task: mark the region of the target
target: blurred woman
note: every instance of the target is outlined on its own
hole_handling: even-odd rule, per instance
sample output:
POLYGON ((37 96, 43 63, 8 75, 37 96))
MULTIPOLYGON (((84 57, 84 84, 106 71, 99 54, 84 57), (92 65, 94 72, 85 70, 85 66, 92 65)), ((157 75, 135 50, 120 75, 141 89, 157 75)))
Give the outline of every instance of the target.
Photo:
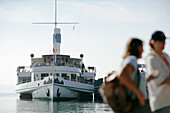
POLYGON ((141 58, 142 57, 143 49, 143 43, 140 39, 134 38, 130 38, 132 39, 129 39, 128 43, 127 43, 125 51, 123 57, 123 61, 121 65, 121 70, 119 78, 122 84, 123 84, 128 88, 133 91, 136 95, 137 96, 133 97, 134 99, 137 98, 139 99, 139 103, 142 105, 146 104, 145 103, 145 98, 144 96, 138 88, 133 81, 134 81, 135 77, 136 74, 138 69, 137 66, 137 59, 141 58))
MULTIPOLYGON (((120 74, 119 78, 122 84, 123 84, 134 93, 131 94, 133 94, 132 97, 135 102, 133 102, 131 113, 141 113, 145 112, 146 113, 150 113, 151 111, 149 105, 147 101, 147 95, 143 95, 148 93, 147 92, 146 89, 142 89, 141 85, 144 86, 146 86, 146 82, 142 82, 141 78, 138 79, 140 79, 139 82, 141 81, 141 83, 134 83, 135 79, 135 76, 138 70, 137 61, 138 59, 142 58, 143 48, 143 42, 139 39, 135 38, 131 38, 128 42, 126 46, 125 52, 123 56, 123 61, 121 65, 122 70, 120 74)), ((141 76, 139 75, 138 75, 139 77, 141 76)))
MULTIPOLYGON (((140 76, 141 75, 137 74, 138 70, 137 60, 142 57, 143 49, 143 44, 142 40, 141 40, 137 38, 130 38, 126 46, 126 48, 123 56, 123 60, 121 64, 121 69, 118 77, 121 83, 122 84, 127 87, 127 95, 132 95, 133 102, 132 106, 132 110, 131 108, 130 113, 141 113, 145 112, 146 113, 150 113, 150 108, 148 104, 146 105, 145 103, 147 96, 142 93, 142 91, 146 93, 144 94, 147 94, 146 88, 145 91, 142 89, 140 89, 140 85, 143 85, 143 81, 142 83, 137 83, 136 77, 140 78, 140 76)), ((113 75, 110 75, 107 79, 107 81, 111 81, 113 77, 113 75)), ((144 84, 146 87, 146 82, 144 84)))
POLYGON ((165 40, 166 38, 163 32, 161 31, 157 31, 153 33, 153 34, 150 41, 151 52, 149 53, 145 59, 146 63, 146 69, 148 81, 148 88, 150 105, 152 112, 157 113, 170 113, 170 97, 169 99, 170 93, 170 60, 169 56, 165 53, 163 51, 165 44, 165 40))

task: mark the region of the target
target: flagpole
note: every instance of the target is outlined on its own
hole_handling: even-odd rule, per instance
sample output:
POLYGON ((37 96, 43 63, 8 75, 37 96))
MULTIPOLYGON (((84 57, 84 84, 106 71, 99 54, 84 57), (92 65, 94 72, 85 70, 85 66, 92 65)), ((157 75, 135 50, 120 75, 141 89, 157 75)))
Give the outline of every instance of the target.
MULTIPOLYGON (((57 10, 57 0, 55 0, 55 29, 54 30, 57 30, 57 14, 56 13, 57 11, 56 11, 57 10)), ((55 63, 56 63, 56 47, 55 47, 55 63)), ((56 39, 56 32, 54 31, 55 34, 55 38, 54 39, 56 39)), ((55 44, 56 42, 54 43, 55 44)), ((56 41, 56 40, 55 40, 56 41)), ((54 45, 55 46, 55 45, 54 45)))

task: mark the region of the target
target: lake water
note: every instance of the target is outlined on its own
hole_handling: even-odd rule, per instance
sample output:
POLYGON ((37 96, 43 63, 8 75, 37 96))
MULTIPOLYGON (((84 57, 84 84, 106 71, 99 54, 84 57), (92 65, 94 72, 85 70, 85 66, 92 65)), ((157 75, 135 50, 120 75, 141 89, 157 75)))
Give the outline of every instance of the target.
POLYGON ((18 95, 14 93, 0 93, 0 112, 3 113, 57 113, 78 113, 113 113, 112 111, 107 104, 91 101, 93 102, 85 101, 82 102, 78 101, 66 101, 56 102, 44 100, 38 100, 34 99, 28 100, 23 100, 19 99, 19 95, 18 95))

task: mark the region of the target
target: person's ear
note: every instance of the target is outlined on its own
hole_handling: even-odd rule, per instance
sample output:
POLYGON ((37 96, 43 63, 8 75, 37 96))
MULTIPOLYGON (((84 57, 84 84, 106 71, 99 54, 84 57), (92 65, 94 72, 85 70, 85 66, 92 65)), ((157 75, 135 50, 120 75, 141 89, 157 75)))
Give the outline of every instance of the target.
POLYGON ((150 43, 153 45, 155 44, 155 41, 153 40, 152 39, 150 43))

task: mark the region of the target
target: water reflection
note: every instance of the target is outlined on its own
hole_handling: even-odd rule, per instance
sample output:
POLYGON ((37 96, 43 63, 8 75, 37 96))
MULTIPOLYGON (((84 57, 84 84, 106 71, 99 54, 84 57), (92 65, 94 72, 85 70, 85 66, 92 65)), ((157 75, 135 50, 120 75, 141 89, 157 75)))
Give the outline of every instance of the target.
POLYGON ((17 113, 21 113, 26 112, 30 113, 31 112, 36 113, 40 112, 47 113, 55 112, 62 113, 60 112, 71 113, 69 112, 76 113, 89 113, 93 112, 98 113, 104 113, 102 112, 112 113, 111 109, 109 108, 107 104, 93 102, 85 101, 66 101, 56 102, 44 100, 34 100, 36 99, 30 100, 23 100, 17 99, 16 102, 17 113))

